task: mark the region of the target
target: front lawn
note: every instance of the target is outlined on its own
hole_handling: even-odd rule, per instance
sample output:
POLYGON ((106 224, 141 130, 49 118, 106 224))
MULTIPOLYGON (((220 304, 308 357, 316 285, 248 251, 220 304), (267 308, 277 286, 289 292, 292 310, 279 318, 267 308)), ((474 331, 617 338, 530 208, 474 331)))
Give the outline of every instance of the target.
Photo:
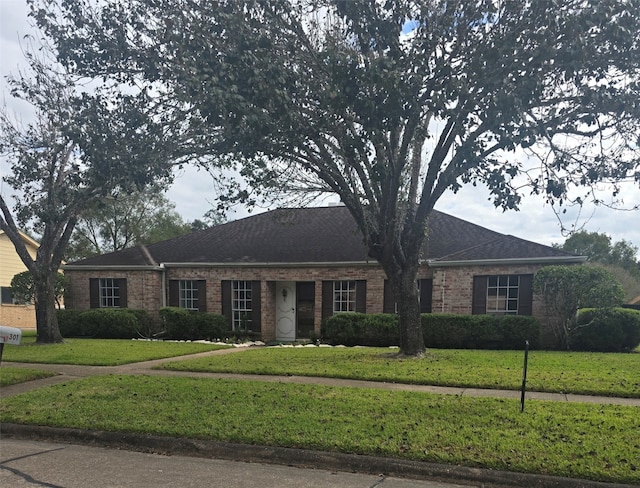
MULTIPOLYGON (((425 357, 418 359, 397 359, 397 349, 373 348, 285 348, 273 347, 247 351, 239 354, 171 362, 159 367, 173 370, 254 374, 317 376, 389 382, 463 387, 517 390, 521 388, 524 353, 520 351, 448 350, 430 349, 425 357)), ((527 389, 532 391, 557 392, 640 398, 640 354, 587 353, 531 351, 529 355, 527 389)))
POLYGON ((39 363, 111 366, 191 354, 225 348, 230 346, 199 343, 102 339, 65 339, 65 343, 55 344, 35 344, 35 337, 23 337, 22 343, 18 346, 8 346, 4 348, 3 361, 39 363))
POLYGON ((208 439, 218 441, 312 449, 374 455, 624 483, 640 483, 640 439, 637 407, 529 401, 524 413, 520 413, 518 400, 477 398, 365 389, 188 378, 110 375, 73 381, 0 400, 0 421, 7 422, 208 439))
POLYGON ((24 382, 48 377, 57 375, 55 373, 42 370, 0 366, 0 387, 3 387, 24 382))

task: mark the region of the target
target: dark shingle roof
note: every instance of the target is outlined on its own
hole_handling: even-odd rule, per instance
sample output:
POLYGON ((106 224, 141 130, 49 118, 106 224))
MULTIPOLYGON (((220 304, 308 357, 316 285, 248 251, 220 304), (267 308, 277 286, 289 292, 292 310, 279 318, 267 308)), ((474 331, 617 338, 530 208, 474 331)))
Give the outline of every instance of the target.
MULTIPOLYGON (((91 266, 131 266, 164 263, 344 263, 370 261, 361 235, 353 218, 346 207, 336 206, 274 210, 147 246, 148 255, 139 247, 85 259, 72 264, 91 266)), ((427 235, 423 249, 422 259, 448 261, 560 257, 573 256, 557 249, 502 234, 434 210, 429 219, 427 235)))

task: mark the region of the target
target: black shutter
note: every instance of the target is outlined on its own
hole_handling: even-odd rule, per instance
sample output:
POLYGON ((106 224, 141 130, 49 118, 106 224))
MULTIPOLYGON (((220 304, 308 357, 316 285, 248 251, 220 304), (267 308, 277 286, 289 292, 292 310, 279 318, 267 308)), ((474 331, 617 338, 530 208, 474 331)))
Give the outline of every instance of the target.
POLYGON ((198 300, 198 308, 199 312, 207 312, 207 305, 206 280, 197 280, 198 300))
POLYGON ((362 313, 366 313, 366 280, 357 280, 356 283, 356 302, 355 304, 356 312, 362 313))
POLYGON ((254 332, 261 332, 261 281, 252 281, 251 314, 251 330, 254 332))
POLYGON ((90 278, 90 308, 100 308, 99 283, 99 278, 90 278))
POLYGON ((420 287, 420 313, 432 313, 432 297, 433 279, 419 279, 420 287))
POLYGON ((486 314, 487 287, 487 276, 474 276, 473 281, 472 314, 486 314))
POLYGON ((169 307, 179 307, 179 280, 169 280, 169 307))
POLYGON ((391 280, 386 279, 388 280, 384 280, 383 303, 383 313, 393 314, 396 313, 396 309, 395 305, 396 305, 395 299, 390 281, 391 280))
POLYGON ((221 306, 222 314, 225 318, 227 325, 229 331, 232 327, 232 314, 231 281, 227 280, 221 281, 221 297, 222 301, 221 306))
POLYGON ((520 275, 520 278, 518 294, 519 301, 518 306, 518 315, 532 315, 533 293, 532 285, 533 281, 533 274, 528 274, 526 275, 520 275))
POLYGON ((125 279, 119 279, 115 281, 117 281, 117 285, 119 289, 120 300, 120 304, 119 307, 122 308, 127 308, 128 306, 127 287, 127 280, 125 279))
POLYGON ((334 281, 322 281, 322 320, 327 319, 333 315, 333 304, 334 296, 333 298, 334 285, 334 281))

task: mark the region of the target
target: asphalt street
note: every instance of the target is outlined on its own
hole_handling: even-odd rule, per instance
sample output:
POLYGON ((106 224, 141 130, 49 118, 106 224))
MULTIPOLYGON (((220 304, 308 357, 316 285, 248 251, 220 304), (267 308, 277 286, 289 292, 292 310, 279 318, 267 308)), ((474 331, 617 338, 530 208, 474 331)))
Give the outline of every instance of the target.
POLYGON ((463 488, 459 485, 432 481, 409 480, 372 475, 330 471, 318 469, 303 469, 294 467, 180 456, 169 456, 69 444, 9 439, 3 438, 0 442, 0 485, 4 488, 42 487, 55 488, 110 488, 131 487, 142 488, 175 487, 185 488, 208 487, 241 488, 250 487, 273 488, 309 488, 463 488))

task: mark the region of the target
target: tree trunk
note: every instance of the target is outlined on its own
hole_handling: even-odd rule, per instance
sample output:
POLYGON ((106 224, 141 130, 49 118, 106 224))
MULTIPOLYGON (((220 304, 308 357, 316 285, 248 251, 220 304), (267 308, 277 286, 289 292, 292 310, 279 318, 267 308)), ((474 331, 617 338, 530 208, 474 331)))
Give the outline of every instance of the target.
POLYGON ((57 319, 55 303, 55 280, 58 272, 52 273, 44 273, 39 280, 34 278, 35 304, 37 335, 36 343, 58 343, 63 342, 63 338, 60 332, 57 319))
POLYGON ((396 300, 398 308, 400 339, 400 350, 403 355, 412 356, 421 356, 426 350, 423 337, 420 313, 419 297, 416 280, 416 273, 413 273, 412 279, 402 279, 400 287, 396 296, 396 300))
POLYGON ((396 273, 387 272, 388 278, 393 290, 397 306, 399 321, 400 349, 401 354, 408 356, 419 356, 423 355, 426 349, 424 342, 420 313, 419 295, 417 285, 417 258, 416 265, 404 269, 396 273))

